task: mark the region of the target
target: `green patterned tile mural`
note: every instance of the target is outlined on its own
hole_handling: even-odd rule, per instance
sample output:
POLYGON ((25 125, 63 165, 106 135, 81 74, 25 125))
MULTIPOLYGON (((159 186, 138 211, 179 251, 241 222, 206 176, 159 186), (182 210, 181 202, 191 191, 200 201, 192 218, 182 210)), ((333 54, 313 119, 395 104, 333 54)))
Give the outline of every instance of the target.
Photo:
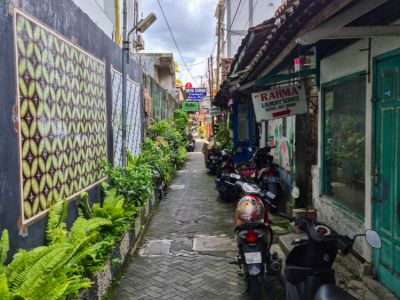
POLYGON ((103 63, 36 20, 19 11, 15 11, 15 42, 18 90, 17 102, 19 110, 19 132, 21 207, 22 223, 27 224, 44 214, 56 198, 69 199, 103 180, 104 175, 100 170, 99 161, 107 159, 105 80, 105 67, 103 63))

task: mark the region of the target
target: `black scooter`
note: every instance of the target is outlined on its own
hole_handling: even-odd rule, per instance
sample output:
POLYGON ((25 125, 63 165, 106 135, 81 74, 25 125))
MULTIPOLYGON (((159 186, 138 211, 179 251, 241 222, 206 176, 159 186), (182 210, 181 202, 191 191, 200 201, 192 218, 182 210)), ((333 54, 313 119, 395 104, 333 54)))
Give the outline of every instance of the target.
POLYGON ((281 184, 279 172, 279 166, 273 162, 274 157, 269 153, 276 146, 265 146, 265 147, 258 149, 254 156, 253 160, 255 165, 256 173, 256 180, 259 186, 264 190, 270 191, 276 195, 279 200, 282 197, 283 191, 281 184))
POLYGON ((207 159, 206 166, 210 171, 211 173, 215 175, 219 167, 221 160, 221 151, 220 151, 216 149, 211 149, 209 152, 208 158, 207 159))
POLYGON ((239 195, 236 188, 233 184, 239 179, 241 179, 241 176, 237 174, 234 164, 233 157, 231 153, 226 150, 221 150, 221 159, 220 164, 217 170, 216 175, 217 178, 215 179, 216 189, 218 191, 220 199, 224 201, 234 201, 238 200, 239 195))
POLYGON ((219 178, 220 178, 222 174, 225 174, 236 173, 235 167, 234 165, 233 156, 228 150, 224 149, 220 151, 220 163, 217 169, 216 175, 218 179, 219 178))
MULTIPOLYGON (((291 300, 356 300, 353 296, 335 285, 335 272, 332 266, 338 253, 345 255, 351 254, 363 264, 366 260, 352 248, 356 238, 360 236, 365 236, 367 243, 374 248, 381 248, 381 240, 378 234, 372 230, 367 230, 365 234, 359 234, 351 238, 345 235, 340 235, 327 225, 313 220, 305 216, 291 217, 283 213, 276 213, 296 223, 294 224, 308 235, 308 240, 298 240, 294 242, 295 246, 286 258, 286 266, 284 272, 284 283, 286 295, 286 299, 291 300)), ((298 189, 293 191, 291 196, 298 197, 298 189)))

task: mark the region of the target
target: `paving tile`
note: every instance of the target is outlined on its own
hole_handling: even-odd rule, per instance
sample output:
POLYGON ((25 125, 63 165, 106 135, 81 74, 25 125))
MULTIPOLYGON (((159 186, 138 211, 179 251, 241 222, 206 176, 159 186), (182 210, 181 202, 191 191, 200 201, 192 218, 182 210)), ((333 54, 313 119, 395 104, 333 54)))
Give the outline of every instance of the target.
MULTIPOLYGON (((136 299, 162 299, 179 300, 183 299, 196 300, 202 299, 213 300, 248 300, 240 294, 246 289, 243 279, 237 275, 239 270, 237 266, 228 264, 231 259, 226 250, 235 250, 232 244, 228 242, 233 240, 233 228, 234 204, 218 201, 213 176, 206 173, 202 154, 190 154, 185 168, 186 172, 177 172, 176 176, 171 185, 182 188, 169 190, 166 196, 161 202, 144 236, 141 249, 149 249, 149 241, 153 242, 171 240, 171 246, 168 251, 156 249, 150 253, 160 255, 146 257, 138 255, 133 258, 112 297, 113 300, 136 299), (198 253, 192 249, 194 238, 199 236, 208 237, 221 237, 220 239, 210 238, 214 241, 221 241, 225 243, 224 251, 198 253), (202 170, 196 173, 192 170, 202 170)), ((201 143, 197 143, 198 149, 201 149, 201 143)), ((212 250, 217 250, 215 246, 211 245, 212 250)))

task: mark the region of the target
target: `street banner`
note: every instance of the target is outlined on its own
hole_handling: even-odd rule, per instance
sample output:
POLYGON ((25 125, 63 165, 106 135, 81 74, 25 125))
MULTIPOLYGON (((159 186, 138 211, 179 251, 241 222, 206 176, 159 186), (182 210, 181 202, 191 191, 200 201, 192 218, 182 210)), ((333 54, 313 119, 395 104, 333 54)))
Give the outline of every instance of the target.
POLYGON ((287 85, 279 88, 252 93, 252 99, 257 122, 265 121, 275 119, 301 114, 307 113, 307 105, 305 89, 302 85, 287 85))
POLYGON ((199 111, 199 102, 188 101, 184 101, 183 103, 182 101, 182 111, 187 112, 195 112, 199 111))

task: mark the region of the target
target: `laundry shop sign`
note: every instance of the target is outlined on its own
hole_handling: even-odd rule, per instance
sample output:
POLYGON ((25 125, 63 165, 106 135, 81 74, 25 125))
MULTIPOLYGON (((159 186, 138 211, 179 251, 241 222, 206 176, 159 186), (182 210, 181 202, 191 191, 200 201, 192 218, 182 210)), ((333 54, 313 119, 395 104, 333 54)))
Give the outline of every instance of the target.
POLYGON ((307 113, 307 105, 305 89, 302 85, 287 85, 279 88, 252 93, 252 99, 257 123, 258 122, 277 119, 294 115, 303 114, 307 113))

